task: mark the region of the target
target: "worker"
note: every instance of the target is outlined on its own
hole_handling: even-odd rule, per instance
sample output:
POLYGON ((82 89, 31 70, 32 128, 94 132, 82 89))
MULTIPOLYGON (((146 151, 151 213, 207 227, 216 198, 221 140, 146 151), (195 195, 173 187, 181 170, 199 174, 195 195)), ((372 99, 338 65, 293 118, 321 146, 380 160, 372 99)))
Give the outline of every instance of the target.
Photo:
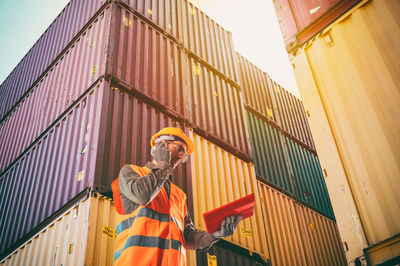
POLYGON ((222 237, 226 237, 232 235, 241 219, 242 215, 225 217, 216 231, 211 234, 205 231, 200 231, 195 229, 188 211, 186 201, 186 195, 182 190, 172 183, 172 170, 182 162, 187 161, 189 154, 193 152, 194 145, 191 139, 179 128, 168 127, 160 130, 150 140, 152 160, 143 167, 132 165, 124 165, 121 169, 118 177, 112 184, 114 199, 117 212, 116 243, 114 257, 114 265, 186 265, 185 249, 204 249, 208 248, 222 237))

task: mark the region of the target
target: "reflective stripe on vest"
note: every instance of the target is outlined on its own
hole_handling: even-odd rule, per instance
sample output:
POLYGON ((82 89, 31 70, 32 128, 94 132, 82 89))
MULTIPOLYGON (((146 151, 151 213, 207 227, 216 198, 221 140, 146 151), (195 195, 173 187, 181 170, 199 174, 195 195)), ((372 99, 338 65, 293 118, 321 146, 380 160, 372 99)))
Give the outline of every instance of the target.
MULTIPOLYGON (((124 247, 120 250, 115 252, 114 257, 114 261, 118 259, 124 249, 135 246, 145 247, 152 248, 169 249, 170 245, 170 240, 168 239, 161 238, 157 237, 151 237, 139 235, 135 235, 130 237, 126 240, 124 247)), ((177 250, 181 252, 185 252, 183 250, 183 244, 179 241, 172 239, 171 239, 171 248, 177 250)))

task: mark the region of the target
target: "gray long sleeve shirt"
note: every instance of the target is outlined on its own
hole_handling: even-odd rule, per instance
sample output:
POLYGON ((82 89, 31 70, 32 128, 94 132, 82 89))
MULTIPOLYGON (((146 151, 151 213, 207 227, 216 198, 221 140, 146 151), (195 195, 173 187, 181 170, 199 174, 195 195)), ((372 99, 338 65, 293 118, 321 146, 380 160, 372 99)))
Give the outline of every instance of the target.
MULTIPOLYGON (((126 213, 131 213, 137 209, 141 205, 146 205, 152 201, 157 195, 163 186, 164 186, 169 196, 170 190, 171 175, 167 163, 161 163, 155 164, 148 162, 145 166, 152 170, 147 175, 142 177, 137 174, 130 166, 126 165, 121 169, 119 179, 119 185, 120 195, 123 211, 126 213)), ((184 236, 187 249, 204 249, 209 247, 218 240, 214 239, 208 232, 195 230, 188 211, 185 217, 184 236)))

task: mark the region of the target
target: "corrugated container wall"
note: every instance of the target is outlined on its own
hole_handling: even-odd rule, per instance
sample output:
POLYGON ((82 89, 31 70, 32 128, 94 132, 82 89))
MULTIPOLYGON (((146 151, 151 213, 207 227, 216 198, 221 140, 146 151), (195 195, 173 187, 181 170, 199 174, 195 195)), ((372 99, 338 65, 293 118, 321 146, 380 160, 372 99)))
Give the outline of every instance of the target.
POLYGON ((109 32, 110 14, 110 8, 106 8, 102 13, 98 15, 90 25, 86 31, 82 32, 72 44, 69 49, 62 53, 51 69, 44 73, 44 77, 35 86, 10 113, 6 115, 0 125, 0 164, 0 173, 15 159, 59 117, 69 106, 78 101, 82 94, 97 80, 105 73, 105 66, 109 32))
POLYGON ((297 139, 310 148, 310 149, 315 150, 311 132, 309 128, 305 112, 301 101, 274 81, 263 71, 255 66, 244 57, 237 53, 238 60, 240 81, 244 94, 246 108, 252 112, 261 114, 278 125, 289 135, 297 139))
POLYGON ((268 183, 278 187, 289 193, 292 197, 296 197, 295 188, 295 182, 291 177, 284 151, 284 146, 282 142, 282 133, 277 129, 271 125, 266 117, 259 116, 250 111, 247 111, 247 118, 250 136, 250 141, 252 149, 256 174, 268 183))
POLYGON ((270 258, 272 265, 347 265, 346 260, 336 224, 332 221, 303 206, 299 205, 296 201, 258 181, 258 186, 265 228, 267 235, 270 258))
POLYGON ((250 141, 252 148, 256 173, 262 180, 292 197, 305 203, 309 206, 330 218, 334 220, 334 215, 320 165, 317 156, 302 145, 283 134, 269 119, 251 110, 247 110, 247 115, 250 137, 250 141))
POLYGON ((317 156, 289 138, 287 137, 283 137, 285 145, 286 153, 290 160, 291 171, 295 177, 296 182, 297 196, 299 199, 328 217, 334 220, 334 215, 326 185, 319 161, 317 156))
POLYGON ((68 210, 41 231, 26 242, 1 262, 0 265, 10 266, 21 265, 111 265, 113 262, 113 253, 115 238, 115 206, 111 201, 100 197, 95 194, 92 196, 83 198, 72 208, 68 210))
POLYGON ((260 69, 253 65, 249 60, 237 53, 237 58, 239 69, 239 73, 241 88, 242 88, 245 102, 247 109, 249 107, 267 117, 273 121, 277 124, 280 125, 279 111, 276 103, 276 99, 274 89, 271 85, 271 81, 267 74, 260 69))
POLYGON ((320 31, 322 30, 333 22, 347 11, 361 2, 365 2, 369 0, 305 0, 301 1, 291 0, 277 0, 273 2, 287 50, 288 52, 302 45, 320 31))
POLYGON ((339 209, 337 217, 339 225, 348 220, 349 213, 355 216, 353 228, 340 227, 342 234, 355 246, 349 246, 351 253, 351 260, 362 254, 362 248, 366 248, 365 252, 370 263, 380 263, 392 258, 400 256, 399 238, 400 234, 400 221, 399 217, 400 201, 400 165, 400 143, 398 139, 400 128, 400 96, 399 92, 400 76, 400 27, 398 23, 398 14, 400 14, 400 2, 395 0, 381 1, 370 0, 364 5, 348 13, 324 31, 309 45, 299 50, 291 59, 301 95, 304 101, 305 107, 309 112, 311 128, 318 141, 316 146, 320 157, 322 168, 327 169, 327 179, 328 189, 333 191, 334 209, 339 209), (337 191, 347 191, 346 197, 337 191), (339 210, 346 205, 346 212, 339 210))
MULTIPOLYGON (((116 212, 114 203, 109 199, 95 192, 91 192, 80 199, 70 208, 60 215, 52 222, 0 262, 0 265, 8 266, 25 265, 112 265, 114 260, 114 250, 116 231, 115 217, 116 212)), ((192 266, 196 265, 196 255, 194 251, 187 251, 187 265, 192 266)))
MULTIPOLYGON (((191 156, 192 170, 193 200, 194 213, 193 218, 196 228, 205 230, 205 226, 203 218, 203 213, 214 209, 227 203, 253 193, 255 194, 256 199, 258 199, 258 193, 254 168, 252 165, 243 161, 201 137, 195 134, 190 134, 195 146, 195 150, 191 156)), ((260 207, 260 203, 257 200, 255 205, 254 216, 241 222, 233 236, 225 239, 252 252, 257 253, 265 259, 268 258, 267 246, 260 207)))
POLYGON ((235 67, 235 52, 233 44, 232 34, 223 28, 196 7, 188 0, 183 0, 182 12, 183 38, 183 45, 191 51, 193 56, 197 57, 213 68, 227 77, 231 82, 236 83, 238 79, 235 67))
POLYGON ((100 125, 100 116, 95 114, 101 113, 104 87, 103 82, 87 93, 81 101, 70 107, 65 115, 61 116, 44 134, 34 142, 32 146, 28 149, 1 174, 0 179, 0 220, 2 227, 0 234, 0 254, 2 254, 26 234, 50 216, 87 187, 92 185, 95 174, 95 166, 98 148, 100 125))
POLYGON ((102 12, 100 9, 106 1, 104 0, 96 1, 72 0, 63 10, 24 57, 0 86, 0 119, 2 119, 9 110, 13 107, 29 88, 42 77, 44 72, 60 54, 63 50, 85 26, 91 18, 93 18, 96 12, 102 12))
MULTIPOLYGON (((242 96, 237 84, 203 60, 199 56, 189 52, 181 45, 144 21, 129 9, 118 6, 113 17, 115 17, 115 28, 111 34, 113 55, 110 57, 113 63, 111 71, 114 82, 130 90, 136 95, 143 97, 152 102, 160 109, 166 112, 173 112, 192 127, 198 133, 211 136, 223 146, 247 161, 251 161, 251 154, 245 122, 242 96)), ((210 49, 215 49, 215 46, 206 46, 210 49)), ((221 57, 226 58, 226 52, 221 57)))

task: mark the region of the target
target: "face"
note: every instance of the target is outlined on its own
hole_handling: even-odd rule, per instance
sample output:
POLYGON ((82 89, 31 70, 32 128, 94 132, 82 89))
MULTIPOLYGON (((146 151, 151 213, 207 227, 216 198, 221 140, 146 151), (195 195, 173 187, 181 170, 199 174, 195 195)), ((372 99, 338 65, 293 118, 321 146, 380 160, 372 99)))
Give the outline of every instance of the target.
POLYGON ((169 149, 171 152, 171 167, 174 168, 178 165, 185 156, 187 151, 187 148, 185 143, 181 141, 177 140, 173 141, 166 141, 166 145, 167 144, 169 149))

